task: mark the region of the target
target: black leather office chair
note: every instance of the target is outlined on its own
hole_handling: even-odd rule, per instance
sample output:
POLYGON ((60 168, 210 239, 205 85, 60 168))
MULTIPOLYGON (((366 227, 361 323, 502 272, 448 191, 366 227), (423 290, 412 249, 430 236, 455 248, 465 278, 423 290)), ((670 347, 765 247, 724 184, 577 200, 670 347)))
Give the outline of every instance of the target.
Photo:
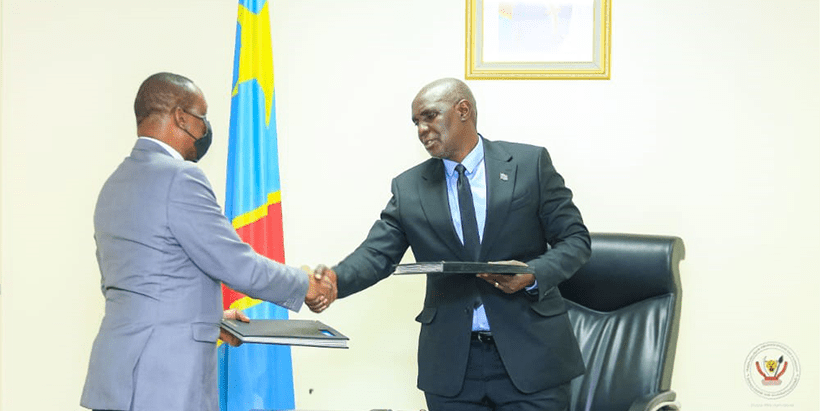
POLYGON ((568 305, 569 313, 586 365, 586 374, 572 381, 571 411, 652 411, 681 409, 670 386, 678 336, 681 302, 679 263, 684 257, 684 242, 678 237, 592 233, 592 254, 589 262, 559 287, 568 305))

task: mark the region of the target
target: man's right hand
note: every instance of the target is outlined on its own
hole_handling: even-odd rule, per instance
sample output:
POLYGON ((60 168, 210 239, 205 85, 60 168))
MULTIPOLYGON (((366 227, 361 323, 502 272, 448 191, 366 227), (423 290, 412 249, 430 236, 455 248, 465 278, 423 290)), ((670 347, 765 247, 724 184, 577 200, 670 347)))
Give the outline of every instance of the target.
POLYGON ((318 265, 312 274, 309 274, 309 288, 304 301, 313 312, 320 313, 329 307, 330 304, 334 302, 337 297, 337 278, 335 272, 329 268, 323 265, 318 265))

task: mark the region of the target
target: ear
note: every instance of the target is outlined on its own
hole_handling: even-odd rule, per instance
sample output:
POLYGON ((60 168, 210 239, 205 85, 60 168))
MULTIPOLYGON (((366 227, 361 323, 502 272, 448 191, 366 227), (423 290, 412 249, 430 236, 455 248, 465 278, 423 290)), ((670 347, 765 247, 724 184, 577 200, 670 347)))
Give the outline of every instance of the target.
POLYGON ((180 127, 184 129, 185 119, 184 112, 181 107, 178 106, 171 110, 172 116, 176 124, 180 127))
POLYGON ((472 107, 469 101, 465 99, 461 99, 456 105, 456 110, 462 122, 469 119, 471 115, 472 107))

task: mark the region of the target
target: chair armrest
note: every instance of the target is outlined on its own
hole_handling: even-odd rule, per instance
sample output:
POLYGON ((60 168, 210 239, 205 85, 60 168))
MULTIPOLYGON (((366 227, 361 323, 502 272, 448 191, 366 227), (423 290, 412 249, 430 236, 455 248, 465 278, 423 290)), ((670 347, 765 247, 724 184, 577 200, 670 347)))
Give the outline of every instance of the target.
POLYGON ((649 394, 634 401, 628 411, 665 411, 680 410, 680 402, 675 401, 676 395, 675 391, 670 390, 661 392, 649 394))

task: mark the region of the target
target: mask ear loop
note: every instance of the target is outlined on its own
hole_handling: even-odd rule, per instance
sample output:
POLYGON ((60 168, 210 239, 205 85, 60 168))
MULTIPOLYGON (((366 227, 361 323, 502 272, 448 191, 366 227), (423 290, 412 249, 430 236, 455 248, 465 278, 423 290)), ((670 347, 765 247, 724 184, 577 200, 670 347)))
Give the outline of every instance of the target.
POLYGON ((174 115, 174 119, 178 127, 182 129, 194 140, 196 141, 203 137, 207 134, 208 126, 208 122, 205 116, 199 116, 195 114, 191 113, 184 109, 178 106, 177 106, 172 110, 180 109, 184 113, 188 114, 201 120, 204 122, 206 130, 204 136, 196 137, 185 128, 180 125, 175 116, 174 115))

